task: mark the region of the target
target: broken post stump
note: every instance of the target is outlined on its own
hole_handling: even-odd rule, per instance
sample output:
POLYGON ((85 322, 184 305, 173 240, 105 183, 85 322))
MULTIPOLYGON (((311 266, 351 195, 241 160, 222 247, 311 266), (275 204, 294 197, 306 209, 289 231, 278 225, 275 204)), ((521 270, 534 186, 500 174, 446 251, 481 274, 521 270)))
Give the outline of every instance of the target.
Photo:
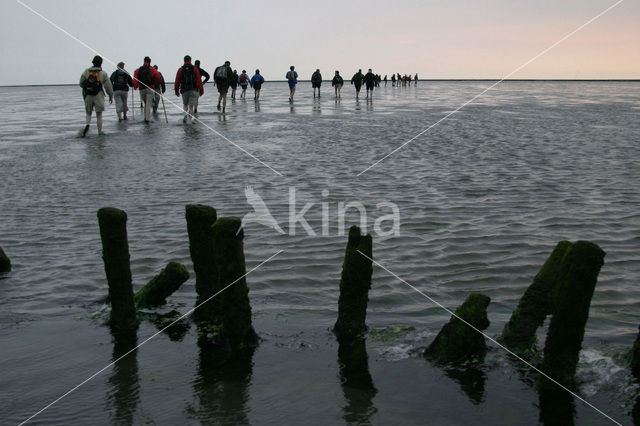
POLYGON ((486 351, 485 336, 478 332, 486 329, 490 323, 487 317, 487 308, 490 302, 490 298, 484 294, 473 293, 465 301, 455 312, 448 323, 444 325, 434 340, 425 351, 424 356, 439 362, 449 363, 465 361, 472 357, 483 357, 486 351), (478 330, 476 330, 464 323, 459 318, 463 319, 478 330))
POLYGON ((134 301, 128 244, 126 226, 127 216, 125 212, 119 209, 107 207, 99 209, 97 213, 103 250, 103 258, 109 289, 109 297, 112 307, 109 323, 113 330, 124 330, 136 328, 138 323, 134 301))
POLYGON ((196 321, 204 320, 208 320, 212 321, 215 317, 212 303, 201 304, 215 294, 217 279, 217 272, 213 256, 213 246, 212 231, 211 227, 217 218, 216 210, 212 207, 204 205, 186 205, 185 212, 189 242, 190 255, 192 260, 196 277, 196 281, 195 286, 197 295, 196 306, 200 306, 194 312, 193 316, 196 321))
POLYGON ((561 269, 565 253, 573 244, 567 241, 561 241, 556 246, 520 300, 509 321, 505 326, 502 335, 502 341, 510 349, 518 353, 523 353, 532 348, 536 340, 536 331, 543 323, 546 317, 552 313, 553 301, 553 295, 561 269))
POLYGON ((176 262, 170 262, 164 269, 135 294, 134 301, 137 308, 144 308, 161 305, 166 303, 166 298, 172 294, 189 278, 189 274, 185 266, 176 262))
POLYGON ((217 279, 214 294, 219 293, 208 303, 212 306, 214 318, 211 323, 212 327, 210 341, 228 350, 235 350, 256 345, 258 338, 252 326, 251 309, 248 295, 249 291, 246 281, 246 269, 243 242, 244 234, 241 228, 241 220, 237 218, 219 218, 211 227, 211 233, 213 241, 213 262, 216 268, 217 279))
MULTIPOLYGON (((585 241, 578 241, 570 246, 564 255, 563 264, 554 295, 554 306, 545 344, 542 370, 563 385, 569 387, 573 386, 573 382, 586 323, 588 318, 591 299, 594 291, 600 269, 604 262, 605 252, 596 244, 585 241)), ((556 386, 548 380, 540 378, 539 385, 546 386, 556 386)))
POLYGON ((368 299, 368 292, 371 286, 372 270, 372 239, 370 235, 362 235, 359 227, 353 225, 349 231, 348 241, 345 252, 340 284, 340 292, 338 304, 338 317, 333 329, 339 340, 345 338, 349 339, 354 338, 367 330, 365 322, 368 299))
POLYGON ((0 273, 5 272, 9 272, 11 269, 11 263, 9 258, 5 253, 1 247, 0 248, 0 273))

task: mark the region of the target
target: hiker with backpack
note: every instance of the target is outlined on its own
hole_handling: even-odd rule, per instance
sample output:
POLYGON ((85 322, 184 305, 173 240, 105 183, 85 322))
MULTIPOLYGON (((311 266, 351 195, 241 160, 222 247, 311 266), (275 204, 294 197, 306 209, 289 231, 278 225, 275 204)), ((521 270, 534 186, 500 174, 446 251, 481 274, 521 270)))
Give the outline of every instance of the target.
POLYGON ((116 71, 113 72, 110 77, 114 92, 114 96, 118 121, 127 120, 127 115, 128 107, 127 102, 129 87, 133 87, 133 80, 129 73, 124 70, 124 62, 118 62, 116 71))
POLYGON ((153 68, 160 74, 162 80, 160 85, 155 85, 154 89, 155 93, 154 98, 152 104, 153 113, 157 115, 157 112, 160 101, 161 98, 166 91, 166 87, 164 78, 162 74, 158 70, 158 66, 153 64, 153 68))
POLYGON ((316 95, 316 88, 318 91, 318 99, 320 96, 320 88, 322 81, 322 77, 319 69, 315 69, 317 70, 312 74, 311 79, 313 89, 314 97, 315 99, 316 95))
POLYGON ((289 101, 291 103, 293 102, 298 76, 297 71, 296 73, 295 68, 292 64, 292 66, 290 66, 290 71, 287 72, 285 78, 287 79, 290 90, 290 94, 289 101))
POLYGON ((219 111, 221 108, 221 101, 222 103, 222 112, 224 113, 226 109, 227 95, 228 89, 231 84, 231 80, 235 78, 232 70, 230 66, 230 61, 225 61, 225 63, 215 69, 214 74, 214 80, 217 87, 219 93, 219 97, 217 107, 219 111))
POLYGON ((238 79, 238 83, 240 86, 242 90, 241 95, 241 99, 245 99, 246 97, 246 93, 247 87, 249 84, 249 77, 246 73, 246 70, 242 70, 242 72, 239 76, 238 79))
POLYGON ((332 80, 332 85, 334 88, 335 92, 335 96, 336 98, 340 98, 341 97, 340 92, 344 82, 343 78, 340 75, 338 69, 337 71, 336 69, 334 78, 332 80))
MULTIPOLYGON (((209 80, 210 78, 210 74, 200 67, 200 60, 195 60, 194 65, 194 66, 198 71, 202 79, 203 77, 204 79, 202 82, 203 88, 209 80)), ((194 109, 194 114, 197 114, 198 111, 199 97, 197 101, 196 99, 196 105, 194 109)))
POLYGON ((351 80, 351 84, 355 86, 356 92, 356 100, 360 99, 359 98, 359 94, 364 78, 364 76, 361 69, 359 69, 357 73, 353 75, 353 76, 351 80))
POLYGON ((260 70, 256 68, 254 76, 251 78, 250 83, 251 86, 254 90, 254 100, 258 100, 260 96, 260 92, 262 84, 264 83, 264 79, 262 75, 260 74, 260 70))
POLYGON ((204 88, 199 71, 195 66, 191 64, 191 57, 187 54, 184 58, 184 65, 177 70, 174 86, 176 96, 182 95, 183 103, 183 109, 185 114, 183 118, 183 123, 186 124, 189 119, 193 119, 194 111, 198 100, 204 93, 204 88))
POLYGON ((239 77, 237 73, 237 70, 234 69, 233 72, 233 77, 231 81, 230 80, 230 85, 232 89, 231 99, 235 99, 235 95, 238 84, 238 81, 239 77))
POLYGON ((140 90, 140 96, 141 100, 144 104, 144 119, 145 123, 150 123, 150 118, 152 103, 156 94, 155 89, 156 85, 161 87, 162 81, 162 75, 151 66, 151 60, 147 55, 144 59, 142 66, 135 70, 133 82, 134 84, 134 89, 140 90))
POLYGON ((364 76, 363 80, 366 86, 366 98, 367 100, 371 99, 372 101, 373 97, 373 92, 377 79, 377 77, 373 74, 371 69, 368 69, 368 73, 364 76))
POLYGON ((85 70, 80 77, 79 84, 82 88, 86 114, 86 123, 84 129, 80 131, 79 136, 85 137, 90 127, 92 112, 95 108, 98 133, 99 135, 103 135, 102 128, 103 121, 101 116, 104 109, 104 91, 106 90, 109 99, 109 103, 113 103, 113 87, 108 75, 101 67, 103 59, 97 55, 92 60, 93 66, 85 70))

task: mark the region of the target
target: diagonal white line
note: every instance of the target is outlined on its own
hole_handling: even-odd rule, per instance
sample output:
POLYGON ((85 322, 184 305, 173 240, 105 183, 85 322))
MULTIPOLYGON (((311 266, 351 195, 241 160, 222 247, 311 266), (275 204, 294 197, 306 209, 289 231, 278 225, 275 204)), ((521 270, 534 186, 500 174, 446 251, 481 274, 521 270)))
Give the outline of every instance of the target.
MULTIPOLYGON (((14 0, 19 4, 61 32, 94 53, 103 57, 105 61, 115 66, 117 65, 114 61, 104 56, 90 46, 85 43, 34 9, 20 0, 14 0)), ((205 123, 197 117, 191 115, 191 118, 196 120, 218 136, 226 141, 252 158, 278 175, 283 176, 282 174, 263 161, 258 158, 254 155, 205 123)), ((183 108, 162 94, 160 96, 169 103, 174 106, 182 112, 183 112, 183 108)), ((143 83, 138 82, 150 90, 150 87, 143 83)), ((126 70, 122 70, 129 74, 126 70)))
POLYGON ((135 347, 93 374, 77 385, 41 409, 19 424, 22 426, 55 404, 112 366, 154 338, 158 335, 184 318, 190 315, 197 309, 217 296, 233 285, 247 276, 251 273, 270 261, 285 250, 280 250, 231 283, 190 310, 171 323, 160 330, 143 341, 135 347))
POLYGON ((359 250, 358 251, 360 254, 397 279, 445 311, 465 324, 520 361, 540 374, 590 407, 617 425, 621 426, 620 423, 575 393, 570 390, 536 367, 531 364, 497 341, 462 318, 457 315, 452 311, 434 299, 389 270, 378 262, 374 260, 359 250))
POLYGON ((560 39, 509 73, 474 97, 465 102, 457 108, 446 115, 392 151, 359 173, 358 177, 375 166, 433 128, 477 99, 493 88, 548 52, 605 14, 623 2, 625 0, 619 0, 614 4, 607 8, 560 39))

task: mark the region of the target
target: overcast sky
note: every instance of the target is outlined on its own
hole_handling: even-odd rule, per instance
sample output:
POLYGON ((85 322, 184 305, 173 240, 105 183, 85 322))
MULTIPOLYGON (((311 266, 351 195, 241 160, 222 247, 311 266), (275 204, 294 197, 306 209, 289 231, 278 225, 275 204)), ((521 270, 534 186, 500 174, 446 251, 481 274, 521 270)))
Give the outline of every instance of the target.
MULTIPOLYGON (((292 63, 302 78, 308 79, 317 67, 327 78, 338 68, 347 77, 360 68, 371 68, 382 75, 396 72, 418 74, 423 78, 502 78, 613 4, 618 0, 479 0, 319 1, 189 1, 157 0, 151 1, 21 0, 105 57, 104 69, 109 72, 116 69, 112 62, 124 61, 130 72, 141 64, 144 56, 149 55, 168 80, 172 81, 185 53, 201 60, 204 69, 210 71, 225 60, 230 60, 234 69, 252 71, 259 67, 267 80, 282 79, 292 63)), ((510 78, 640 79, 640 0, 624 0, 621 4, 515 74, 510 78)), ((76 83, 82 70, 89 66, 94 53, 14 0, 0 0, 0 85, 76 83)))

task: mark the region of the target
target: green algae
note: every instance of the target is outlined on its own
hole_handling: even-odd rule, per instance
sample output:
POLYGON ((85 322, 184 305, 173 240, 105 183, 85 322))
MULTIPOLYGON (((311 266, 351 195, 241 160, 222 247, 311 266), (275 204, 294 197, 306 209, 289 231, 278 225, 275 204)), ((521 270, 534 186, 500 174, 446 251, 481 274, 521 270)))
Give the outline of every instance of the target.
POLYGON ((415 327, 411 326, 389 326, 382 328, 373 328, 368 331, 368 335, 372 340, 380 342, 387 342, 391 341, 396 340, 405 336, 411 332, 415 331, 415 327))
POLYGON ((353 338, 366 332, 366 312, 368 301, 368 292, 371 286, 372 268, 372 239, 370 235, 362 235, 359 227, 353 225, 349 231, 348 241, 345 253, 340 284, 340 293, 338 305, 338 318, 333 329, 338 338, 353 338))
POLYGON ((164 269, 135 294, 134 301, 138 309, 162 305, 166 303, 166 298, 172 294, 189 278, 189 274, 185 266, 176 262, 170 262, 164 269))

